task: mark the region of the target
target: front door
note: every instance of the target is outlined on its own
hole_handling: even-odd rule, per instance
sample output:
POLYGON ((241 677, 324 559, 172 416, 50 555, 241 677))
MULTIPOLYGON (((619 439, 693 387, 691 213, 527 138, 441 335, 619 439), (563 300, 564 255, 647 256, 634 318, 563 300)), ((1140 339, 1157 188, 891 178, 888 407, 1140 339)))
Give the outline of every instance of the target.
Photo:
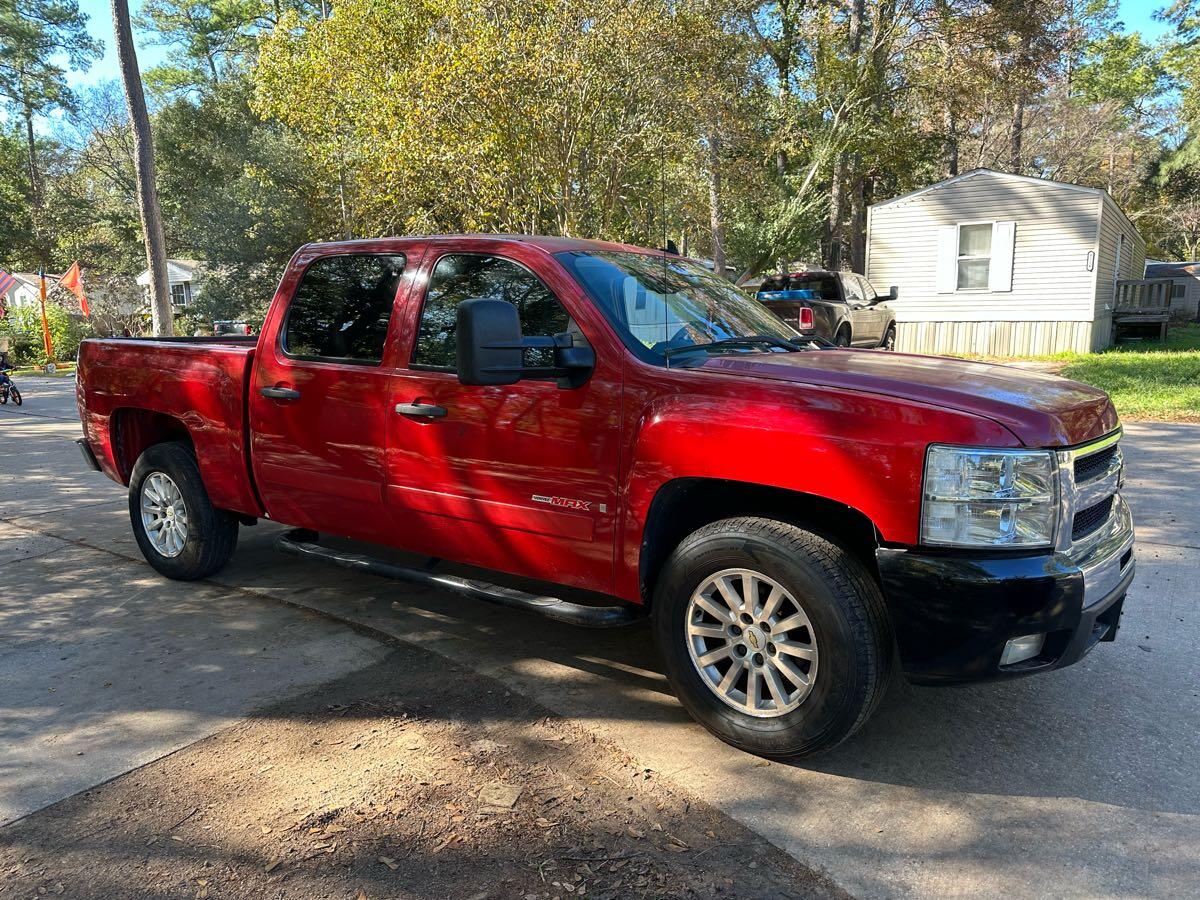
MULTIPOLYGON (((616 511, 618 445, 621 383, 619 354, 596 343, 597 334, 585 335, 562 301, 584 302, 580 289, 553 261, 543 256, 517 261, 499 244, 495 252, 469 252, 448 241, 432 246, 426 257, 427 284, 409 357, 391 379, 386 498, 400 544, 412 549, 491 569, 598 590, 611 590, 616 511), (567 333, 592 344, 598 361, 591 378, 579 388, 562 388, 553 380, 524 380, 512 386, 465 386, 455 376, 455 321, 458 303, 473 298, 504 299, 518 307, 525 336, 567 333)), ((553 350, 527 350, 526 365, 551 366, 553 350)))
POLYGON ((873 308, 869 305, 862 279, 852 273, 842 273, 840 277, 843 283, 845 299, 850 310, 852 329, 852 341, 855 346, 872 346, 879 341, 878 316, 873 308))
POLYGON ((278 521, 365 540, 385 540, 388 532, 383 498, 385 429, 388 422, 389 370, 383 367, 384 351, 397 295, 402 286, 406 260, 403 254, 344 254, 319 256, 307 263, 287 307, 276 309, 266 327, 275 329, 276 342, 257 359, 249 397, 253 470, 260 494, 270 517, 278 521))

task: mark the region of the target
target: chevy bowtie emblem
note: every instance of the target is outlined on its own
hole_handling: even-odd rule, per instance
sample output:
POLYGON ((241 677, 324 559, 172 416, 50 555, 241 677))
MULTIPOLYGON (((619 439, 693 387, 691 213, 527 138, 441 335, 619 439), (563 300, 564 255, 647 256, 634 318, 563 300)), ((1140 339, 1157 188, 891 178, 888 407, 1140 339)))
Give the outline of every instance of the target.
POLYGON ((532 500, 536 502, 563 508, 579 510, 590 510, 592 502, 578 499, 539 495, 532 495, 532 500))
POLYGON ((758 635, 752 630, 746 632, 747 641, 753 650, 760 650, 760 645, 758 635))

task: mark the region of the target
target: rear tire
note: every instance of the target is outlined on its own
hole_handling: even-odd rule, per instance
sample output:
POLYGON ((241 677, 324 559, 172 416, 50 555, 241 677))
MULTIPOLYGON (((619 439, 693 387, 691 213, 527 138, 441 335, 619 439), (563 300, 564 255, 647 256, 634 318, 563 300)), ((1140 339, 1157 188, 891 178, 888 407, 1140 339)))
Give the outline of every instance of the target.
POLYGON ((161 574, 174 580, 193 580, 207 577, 224 567, 235 551, 238 534, 238 521, 230 513, 214 508, 205 489, 193 451, 188 444, 169 442, 152 446, 142 453, 134 467, 129 486, 129 511, 135 538, 147 562, 161 574))
POLYGON ((767 757, 797 757, 831 748, 856 732, 875 710, 891 678, 894 642, 880 589, 863 564, 837 545, 816 534, 776 520, 746 517, 716 521, 683 539, 663 568, 653 598, 654 633, 672 688, 689 713, 716 736, 738 748, 767 757), (706 594, 709 584, 732 586, 735 597, 746 597, 746 574, 750 573, 750 601, 738 607, 736 601, 721 608, 722 590, 706 594), (727 644, 731 654, 706 667, 702 663, 727 644), (785 672, 779 661, 810 680, 806 687, 785 672), (727 622, 708 611, 715 608, 730 617, 727 622), (729 675, 740 662, 746 672, 729 675), (752 671, 757 671, 756 686, 751 688, 752 671))
POLYGON ((850 347, 851 343, 851 334, 848 327, 843 326, 836 334, 834 342, 837 347, 846 348, 850 347))

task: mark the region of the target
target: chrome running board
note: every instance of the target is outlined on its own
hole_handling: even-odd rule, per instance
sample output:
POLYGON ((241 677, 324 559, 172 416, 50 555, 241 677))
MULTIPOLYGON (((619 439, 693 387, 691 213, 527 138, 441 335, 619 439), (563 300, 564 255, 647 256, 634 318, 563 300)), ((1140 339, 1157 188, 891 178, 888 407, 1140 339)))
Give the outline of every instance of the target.
POLYGON ((631 604, 625 605, 592 606, 574 603, 553 597, 539 596, 482 581, 392 564, 365 555, 329 549, 317 543, 318 535, 306 529, 293 529, 276 538, 275 548, 282 553, 318 560, 347 569, 451 591, 473 598, 533 612, 554 620, 585 627, 600 628, 624 626, 644 617, 645 611, 640 607, 631 604))

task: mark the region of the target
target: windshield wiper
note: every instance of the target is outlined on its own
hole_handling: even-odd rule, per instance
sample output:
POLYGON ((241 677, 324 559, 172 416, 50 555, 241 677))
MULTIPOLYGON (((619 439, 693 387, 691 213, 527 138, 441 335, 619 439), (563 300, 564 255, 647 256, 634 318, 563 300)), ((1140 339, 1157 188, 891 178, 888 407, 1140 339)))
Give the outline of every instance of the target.
MULTIPOLYGON (((761 346, 773 347, 790 352, 801 351, 803 348, 799 342, 766 335, 754 335, 722 339, 701 344, 693 344, 666 349, 662 352, 667 359, 682 353, 701 350, 761 346)), ((807 343, 816 343, 804 338, 800 338, 807 343)))

